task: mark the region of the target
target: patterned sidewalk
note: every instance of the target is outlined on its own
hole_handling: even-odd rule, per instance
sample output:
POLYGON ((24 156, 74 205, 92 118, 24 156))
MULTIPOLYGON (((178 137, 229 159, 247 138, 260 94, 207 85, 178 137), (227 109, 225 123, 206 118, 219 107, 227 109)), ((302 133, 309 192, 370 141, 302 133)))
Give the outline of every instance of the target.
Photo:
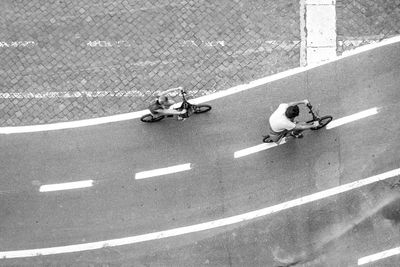
MULTIPOLYGON (((23 0, 19 1, 1 1, 0 6, 0 58, 2 63, 0 69, 0 126, 28 125, 91 118, 134 111, 144 109, 157 91, 179 86, 185 87, 195 97, 221 90, 278 72, 299 66, 300 48, 299 2, 294 0, 274 1, 257 0, 251 1, 240 0, 198 1, 189 0, 115 1, 55 1, 23 0)), ((342 0, 337 3, 338 54, 357 45, 382 39, 400 33, 400 1, 342 0)))
POLYGON ((0 125, 10 125, 33 124, 96 117, 133 111, 146 108, 155 91, 181 86, 190 90, 193 96, 207 94, 290 68, 298 65, 299 50, 298 3, 294 1, 282 1, 278 3, 271 1, 172 1, 104 1, 100 4, 95 1, 74 2, 48 1, 43 5, 38 0, 3 3, 1 9, 2 30, 0 36, 2 65, 0 71, 1 84, 0 125))
POLYGON ((337 31, 338 35, 337 40, 337 50, 338 56, 344 52, 366 44, 375 43, 387 38, 395 36, 400 34, 400 0, 393 0, 389 1, 385 0, 337 0, 336 6, 337 20, 337 31))

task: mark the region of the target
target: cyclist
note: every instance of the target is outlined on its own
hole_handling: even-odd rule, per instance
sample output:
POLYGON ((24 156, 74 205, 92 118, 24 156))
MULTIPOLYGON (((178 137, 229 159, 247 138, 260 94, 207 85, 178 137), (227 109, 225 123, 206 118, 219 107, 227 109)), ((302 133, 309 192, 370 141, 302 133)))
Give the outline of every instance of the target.
POLYGON ((282 139, 289 134, 291 136, 295 138, 302 138, 303 136, 302 131, 318 126, 320 124, 317 122, 310 123, 300 122, 295 122, 294 120, 300 113, 298 105, 301 104, 307 105, 309 102, 306 98, 306 100, 294 102, 280 104, 276 111, 270 116, 269 121, 270 134, 269 135, 271 140, 279 144, 282 139))
POLYGON ((183 89, 180 87, 176 88, 173 88, 165 91, 158 94, 157 98, 153 103, 152 102, 148 108, 155 118, 156 117, 157 117, 165 115, 176 115, 178 120, 184 120, 184 119, 181 115, 185 114, 186 113, 186 109, 182 109, 181 111, 171 108, 170 108, 175 102, 172 100, 168 99, 167 95, 171 93, 172 92, 177 91, 183 89))

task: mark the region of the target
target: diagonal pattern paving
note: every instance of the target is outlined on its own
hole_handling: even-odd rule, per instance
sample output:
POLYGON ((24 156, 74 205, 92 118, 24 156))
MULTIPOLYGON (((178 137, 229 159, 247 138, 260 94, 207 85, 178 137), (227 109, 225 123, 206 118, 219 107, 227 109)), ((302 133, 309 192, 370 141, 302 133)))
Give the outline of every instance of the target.
POLYGON ((96 1, 75 2, 63 1, 41 3, 34 1, 2 2, 2 27, 0 39, 3 43, 1 57, 3 64, 0 69, 1 93, 8 97, 0 99, 1 114, 0 125, 15 125, 61 121, 102 116, 145 108, 156 91, 178 86, 184 86, 197 96, 223 89, 283 70, 297 66, 299 54, 298 1, 287 0, 276 3, 272 1, 183 1, 107 1, 100 3, 96 1), (48 98, 42 96, 83 91, 96 91, 107 92, 100 97, 48 98), (124 95, 126 91, 142 93, 135 95, 124 95), (12 42, 19 42, 15 48, 12 42), (26 98, 27 92, 31 97, 26 98))
POLYGON ((365 44, 376 42, 389 37, 400 34, 400 1, 370 0, 337 0, 336 3, 338 43, 338 55, 346 51, 365 44))

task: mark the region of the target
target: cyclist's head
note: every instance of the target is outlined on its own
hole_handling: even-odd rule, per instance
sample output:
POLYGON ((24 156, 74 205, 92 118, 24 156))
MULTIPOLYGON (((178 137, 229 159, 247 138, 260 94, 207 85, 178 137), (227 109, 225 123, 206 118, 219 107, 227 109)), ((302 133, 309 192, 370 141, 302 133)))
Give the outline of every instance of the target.
POLYGON ((287 118, 292 119, 298 116, 299 114, 299 107, 296 105, 292 106, 289 106, 286 111, 285 114, 287 118))
POLYGON ((159 96, 158 101, 160 104, 164 104, 168 102, 168 97, 164 96, 159 96))

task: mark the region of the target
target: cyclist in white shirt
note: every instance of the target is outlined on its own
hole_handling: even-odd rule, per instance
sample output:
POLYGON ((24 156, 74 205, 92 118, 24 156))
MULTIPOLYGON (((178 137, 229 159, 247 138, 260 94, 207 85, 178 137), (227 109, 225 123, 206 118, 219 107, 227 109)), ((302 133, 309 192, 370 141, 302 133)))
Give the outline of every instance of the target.
POLYGON ((152 102, 148 108, 153 115, 154 117, 163 116, 173 115, 177 116, 178 121, 179 120, 184 120, 184 118, 178 115, 183 115, 186 113, 186 109, 184 109, 180 111, 173 109, 171 107, 175 102, 166 96, 172 92, 177 91, 183 89, 180 87, 177 88, 173 88, 165 91, 158 94, 157 98, 152 102))
POLYGON ((279 144, 282 139, 288 134, 293 137, 298 138, 302 138, 303 136, 302 131, 318 126, 318 121, 310 124, 303 122, 295 122, 294 120, 299 114, 299 104, 308 104, 309 102, 308 100, 300 101, 280 104, 276 111, 271 115, 269 119, 270 134, 270 139, 275 142, 279 144))

